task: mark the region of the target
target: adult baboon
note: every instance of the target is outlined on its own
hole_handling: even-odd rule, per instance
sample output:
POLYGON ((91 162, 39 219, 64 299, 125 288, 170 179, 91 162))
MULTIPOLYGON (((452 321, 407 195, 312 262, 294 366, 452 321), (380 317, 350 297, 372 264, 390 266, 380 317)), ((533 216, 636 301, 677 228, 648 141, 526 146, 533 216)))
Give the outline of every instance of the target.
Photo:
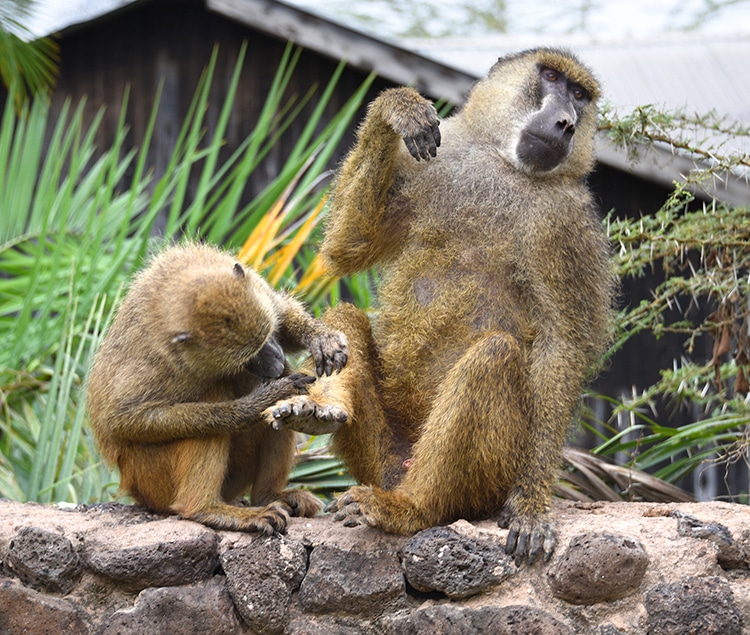
POLYGON ((434 107, 411 88, 388 89, 372 103, 358 133, 358 142, 338 172, 322 254, 332 273, 343 276, 377 265, 382 269, 378 314, 371 334, 368 320, 353 307, 341 306, 329 311, 326 323, 348 334, 351 358, 343 374, 312 387, 309 395, 290 398, 271 409, 278 426, 333 429, 345 418, 335 404, 350 416, 334 435, 334 447, 363 486, 354 487, 329 506, 345 524, 367 523, 390 532, 407 533, 460 518, 477 518, 501 512, 501 523, 510 529, 505 549, 519 561, 552 553, 554 534, 548 511, 561 452, 586 375, 599 358, 607 343, 614 285, 605 233, 585 180, 594 163, 593 143, 599 87, 589 70, 567 51, 541 48, 501 58, 471 92, 463 108, 440 125, 434 107))

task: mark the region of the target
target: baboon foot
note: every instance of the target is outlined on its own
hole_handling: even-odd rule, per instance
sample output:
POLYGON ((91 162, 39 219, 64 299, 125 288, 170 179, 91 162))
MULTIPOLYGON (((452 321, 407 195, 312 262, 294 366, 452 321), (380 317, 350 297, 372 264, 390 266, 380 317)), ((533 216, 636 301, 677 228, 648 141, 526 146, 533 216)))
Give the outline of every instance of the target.
POLYGON ((289 506, 286 502, 276 501, 264 507, 257 507, 243 508, 223 503, 216 503, 191 513, 180 513, 180 517, 201 523, 218 530, 258 532, 268 536, 285 532, 289 518, 289 506))
POLYGON ((514 561, 517 566, 521 565, 525 557, 527 557, 529 565, 533 564, 542 553, 544 562, 548 562, 554 550, 556 541, 554 523, 545 516, 517 515, 505 506, 498 521, 498 526, 509 529, 505 550, 508 555, 514 554, 514 561))
POLYGON ((315 496, 311 493, 303 490, 294 489, 290 489, 282 492, 277 499, 277 501, 287 506, 290 516, 295 517, 314 517, 323 507, 323 503, 315 496))
POLYGON ((408 496, 395 490, 387 491, 366 486, 354 486, 326 506, 325 511, 332 513, 333 520, 343 522, 344 526, 351 527, 362 525, 379 528, 386 532, 407 535, 438 523, 427 520, 426 515, 413 502, 408 496))
POLYGON ((371 487, 363 486, 357 486, 351 488, 346 492, 332 501, 325 507, 325 511, 333 514, 333 521, 343 522, 344 526, 351 527, 362 525, 366 525, 374 527, 380 527, 379 520, 376 514, 372 513, 373 504, 375 500, 375 493, 371 487))
POLYGON ((343 408, 336 405, 321 405, 306 395, 298 395, 278 402, 263 412, 263 417, 277 430, 286 428, 312 435, 326 434, 336 432, 348 419, 348 412, 343 408))

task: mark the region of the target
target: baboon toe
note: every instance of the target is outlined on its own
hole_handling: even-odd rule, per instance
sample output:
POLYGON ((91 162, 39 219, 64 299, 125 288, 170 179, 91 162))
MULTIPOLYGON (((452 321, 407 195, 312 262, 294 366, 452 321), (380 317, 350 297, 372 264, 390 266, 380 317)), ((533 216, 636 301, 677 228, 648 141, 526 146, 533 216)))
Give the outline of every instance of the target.
POLYGON ((340 522, 347 527, 354 527, 360 525, 365 525, 375 527, 379 526, 378 520, 372 512, 369 502, 374 495, 370 487, 358 486, 351 489, 331 502, 326 506, 325 511, 331 513, 334 521, 340 522))
POLYGON ((503 514, 498 522, 501 527, 507 527, 509 531, 505 548, 506 554, 514 556, 515 564, 519 567, 526 558, 530 566, 542 555, 545 562, 549 561, 556 543, 554 526, 552 522, 542 517, 523 516, 521 515, 510 518, 508 514, 503 514))
POLYGON ((301 395, 280 401, 263 413, 264 418, 276 429, 286 428, 312 435, 326 434, 336 432, 348 419, 348 412, 343 408, 336 405, 320 405, 307 395, 301 395))
POLYGON ((302 490, 293 489, 284 491, 281 495, 278 500, 287 506, 290 516, 295 517, 312 517, 322 510, 323 504, 318 498, 309 492, 302 490))
POLYGON ((252 529, 266 535, 273 535, 285 533, 289 518, 289 514, 284 503, 277 501, 261 509, 258 513, 257 516, 252 522, 252 529))

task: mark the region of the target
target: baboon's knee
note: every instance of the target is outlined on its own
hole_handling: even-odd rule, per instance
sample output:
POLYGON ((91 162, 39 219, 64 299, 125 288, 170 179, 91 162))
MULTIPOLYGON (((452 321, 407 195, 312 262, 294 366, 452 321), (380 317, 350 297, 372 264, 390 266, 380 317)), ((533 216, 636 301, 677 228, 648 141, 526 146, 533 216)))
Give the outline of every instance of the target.
POLYGON ((352 345, 352 340, 369 342, 372 338, 371 324, 368 317, 363 311, 351 304, 347 303, 340 303, 335 306, 327 310, 322 317, 323 321, 331 328, 344 332, 352 345))

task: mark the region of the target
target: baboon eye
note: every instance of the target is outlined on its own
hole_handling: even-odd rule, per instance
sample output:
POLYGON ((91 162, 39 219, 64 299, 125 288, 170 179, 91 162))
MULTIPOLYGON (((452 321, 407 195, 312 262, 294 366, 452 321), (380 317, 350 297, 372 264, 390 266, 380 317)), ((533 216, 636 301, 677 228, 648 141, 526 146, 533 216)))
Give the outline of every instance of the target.
POLYGON ((544 77, 547 81, 553 82, 557 81, 558 77, 558 73, 555 71, 551 69, 544 69, 543 73, 544 77))
POLYGON ((573 86, 572 91, 573 97, 577 100, 583 100, 588 98, 588 94, 582 87, 578 86, 573 86))

